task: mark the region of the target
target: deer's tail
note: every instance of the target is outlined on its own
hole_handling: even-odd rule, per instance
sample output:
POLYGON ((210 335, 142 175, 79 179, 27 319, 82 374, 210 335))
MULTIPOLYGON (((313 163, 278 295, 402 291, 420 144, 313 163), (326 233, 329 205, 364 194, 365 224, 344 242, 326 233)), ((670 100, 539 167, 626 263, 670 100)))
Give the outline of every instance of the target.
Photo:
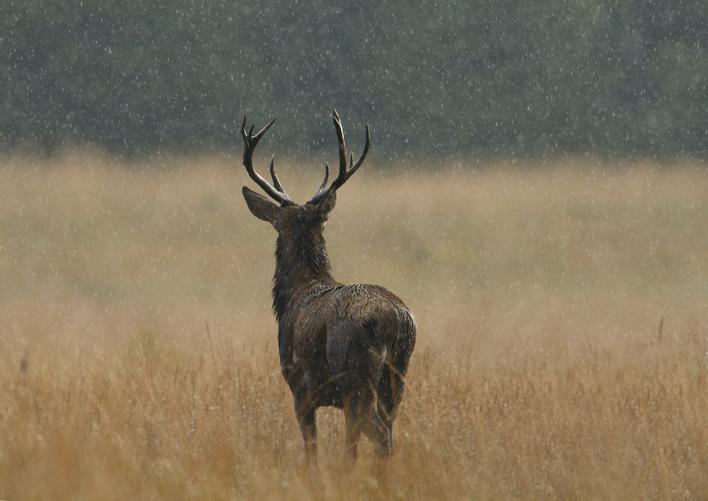
POLYGON ((342 387, 347 374, 348 359, 350 358, 350 351, 352 351, 353 339, 356 327, 352 321, 341 321, 328 329, 327 334, 326 353, 330 374, 330 378, 335 381, 338 387, 342 387))
POLYGON ((362 324, 349 320, 342 320, 327 330, 327 358, 331 379, 335 381, 341 395, 345 397, 354 391, 360 394, 365 394, 369 389, 374 396, 385 370, 387 355, 387 347, 378 342, 380 338, 377 334, 377 322, 373 320, 362 324))
POLYGON ((395 416, 395 411, 403 396, 404 380, 409 360, 415 341, 415 324, 411 316, 406 316, 395 322, 383 323, 373 320, 361 324, 353 321, 341 321, 327 332, 327 358, 331 377, 335 382, 343 399, 354 392, 359 395, 368 395, 376 404, 377 412, 384 418, 392 421, 395 416))

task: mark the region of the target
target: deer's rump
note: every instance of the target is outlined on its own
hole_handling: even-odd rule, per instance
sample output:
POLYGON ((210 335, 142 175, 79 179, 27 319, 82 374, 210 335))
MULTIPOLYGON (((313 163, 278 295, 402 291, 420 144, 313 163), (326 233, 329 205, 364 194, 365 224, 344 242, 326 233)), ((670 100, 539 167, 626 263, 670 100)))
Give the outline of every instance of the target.
POLYGON ((416 333, 415 322, 410 312, 399 298, 387 290, 378 286, 357 284, 345 286, 338 286, 315 292, 301 308, 292 333, 293 349, 293 359, 302 368, 293 375, 296 380, 287 382, 292 386, 308 387, 318 405, 334 405, 341 408, 348 395, 354 392, 360 393, 375 389, 374 397, 387 413, 392 411, 401 399, 403 388, 403 380, 415 342, 416 333))

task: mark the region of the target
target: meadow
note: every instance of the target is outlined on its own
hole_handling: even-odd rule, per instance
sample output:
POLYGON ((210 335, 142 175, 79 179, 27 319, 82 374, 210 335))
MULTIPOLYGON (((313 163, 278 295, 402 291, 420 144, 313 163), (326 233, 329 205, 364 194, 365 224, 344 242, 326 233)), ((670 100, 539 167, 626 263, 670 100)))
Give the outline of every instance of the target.
MULTIPOLYGON (((342 282, 380 283, 400 295, 417 315, 418 338, 394 435, 396 451, 382 476, 373 461, 371 446, 366 441, 353 471, 342 468, 343 416, 336 410, 319 410, 320 468, 314 472, 303 468, 302 444, 287 387, 280 374, 270 297, 275 232, 249 214, 239 190, 244 183, 253 188, 236 156, 163 157, 123 162, 92 151, 69 151, 51 158, 16 155, 0 157, 0 500, 250 499, 706 499, 708 489, 708 166, 699 162, 611 162, 588 159, 475 163, 450 160, 437 166, 366 164, 341 192, 325 233, 335 276, 342 282)), ((279 176, 296 200, 307 200, 320 182, 320 162, 282 159, 279 176)))

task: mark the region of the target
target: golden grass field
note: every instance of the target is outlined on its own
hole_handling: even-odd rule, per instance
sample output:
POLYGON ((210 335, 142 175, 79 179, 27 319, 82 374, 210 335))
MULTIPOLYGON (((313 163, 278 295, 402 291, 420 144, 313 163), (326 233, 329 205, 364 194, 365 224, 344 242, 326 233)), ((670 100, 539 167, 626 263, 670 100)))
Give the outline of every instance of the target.
MULTIPOLYGON (((301 439, 277 359, 275 322, 269 308, 275 232, 248 212, 239 189, 248 182, 237 157, 158 158, 123 163, 92 152, 68 152, 53 159, 11 156, 0 160, 0 500, 251 499, 708 499, 708 167, 697 162, 609 164, 591 160, 466 165, 453 162, 430 171, 401 164, 382 173, 373 161, 343 188, 326 232, 334 273, 341 280, 383 284, 400 295, 417 316, 419 335, 395 432, 396 453, 382 476, 376 469, 368 441, 353 472, 342 468, 343 418, 336 410, 319 410, 320 470, 303 469, 301 439)), ((310 165, 281 163, 281 177, 297 201, 310 197, 321 176, 319 159, 310 165)))

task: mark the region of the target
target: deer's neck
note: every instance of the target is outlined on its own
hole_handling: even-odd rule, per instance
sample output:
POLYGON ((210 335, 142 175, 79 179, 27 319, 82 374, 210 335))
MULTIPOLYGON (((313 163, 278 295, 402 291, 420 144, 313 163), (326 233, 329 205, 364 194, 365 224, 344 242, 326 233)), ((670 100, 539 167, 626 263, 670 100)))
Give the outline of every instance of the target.
POLYGON ((276 246, 276 266, 273 289, 273 308, 277 318, 281 319, 285 314, 294 296, 305 293, 313 287, 320 285, 332 285, 336 283, 332 275, 330 263, 326 250, 325 241, 321 231, 310 233, 303 231, 293 237, 285 238, 279 235, 276 246))

